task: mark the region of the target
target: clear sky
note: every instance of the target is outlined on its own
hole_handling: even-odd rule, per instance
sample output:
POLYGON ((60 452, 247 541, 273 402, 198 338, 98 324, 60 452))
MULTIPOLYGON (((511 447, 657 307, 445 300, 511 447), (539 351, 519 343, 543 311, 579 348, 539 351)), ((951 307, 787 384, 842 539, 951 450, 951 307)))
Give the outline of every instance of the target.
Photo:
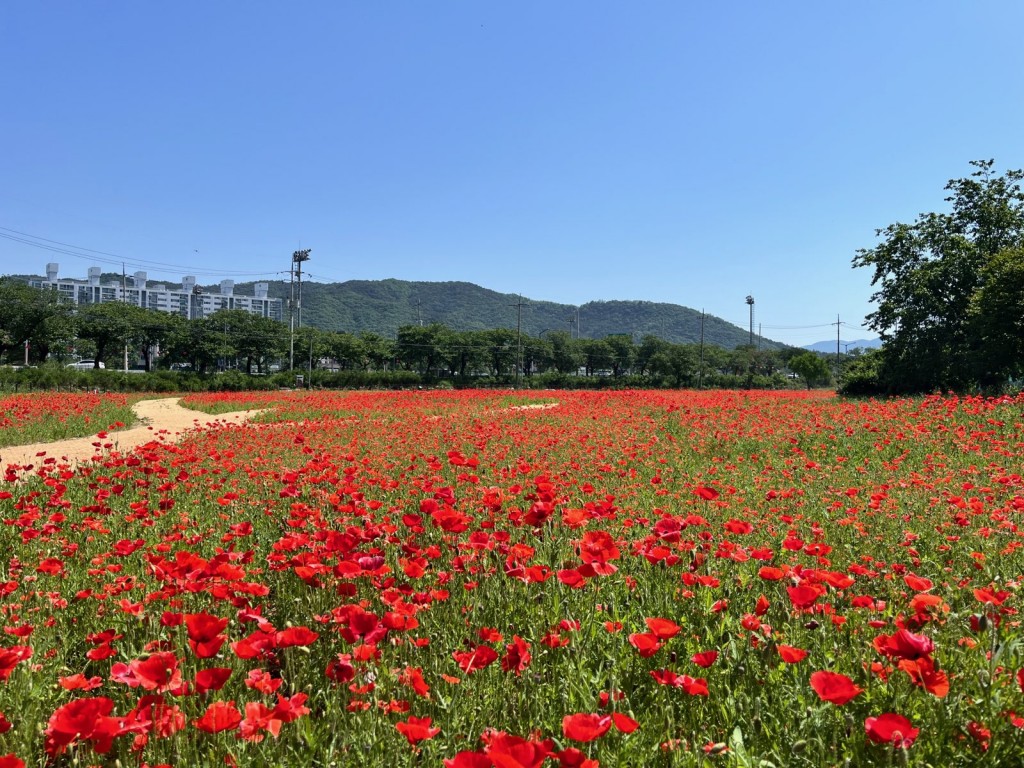
POLYGON ((43 273, 47 261, 58 261, 62 277, 83 277, 89 265, 147 271, 151 280, 286 278, 292 251, 310 247, 309 277, 323 282, 353 279, 461 280, 526 297, 576 304, 605 298, 676 302, 748 327, 747 294, 755 296, 755 323, 768 338, 800 345, 834 337, 837 315, 846 341, 873 335, 857 328, 871 308, 870 273, 850 267, 856 248, 873 246, 877 227, 943 209, 945 181, 971 173, 970 160, 995 158, 998 172, 1024 166, 1024 2, 1017 0, 629 2, 599 0, 231 2, 74 2, 5 3, 0 15, 0 273, 43 273))

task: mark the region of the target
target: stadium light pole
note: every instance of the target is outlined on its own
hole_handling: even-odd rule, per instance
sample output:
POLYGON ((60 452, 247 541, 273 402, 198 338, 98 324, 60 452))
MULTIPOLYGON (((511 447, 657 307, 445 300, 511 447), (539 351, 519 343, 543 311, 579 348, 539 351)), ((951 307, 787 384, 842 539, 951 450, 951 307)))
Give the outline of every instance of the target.
POLYGON ((298 297, 296 302, 293 288, 290 312, 290 370, 294 370, 294 356, 295 334, 297 327, 301 326, 302 270, 302 263, 309 260, 310 249, 293 251, 291 266, 293 278, 293 286, 297 274, 298 292, 298 297))

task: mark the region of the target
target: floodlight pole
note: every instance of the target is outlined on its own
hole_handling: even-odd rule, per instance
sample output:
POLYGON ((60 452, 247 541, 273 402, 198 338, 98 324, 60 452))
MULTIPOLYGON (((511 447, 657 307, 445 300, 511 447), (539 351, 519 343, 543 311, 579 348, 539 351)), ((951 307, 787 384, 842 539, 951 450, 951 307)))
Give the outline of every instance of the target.
POLYGON ((290 370, 294 370, 294 350, 296 329, 301 326, 302 263, 308 260, 311 249, 293 251, 291 266, 292 283, 290 305, 290 370), (298 284, 298 299, 295 298, 295 281, 296 273, 298 284))

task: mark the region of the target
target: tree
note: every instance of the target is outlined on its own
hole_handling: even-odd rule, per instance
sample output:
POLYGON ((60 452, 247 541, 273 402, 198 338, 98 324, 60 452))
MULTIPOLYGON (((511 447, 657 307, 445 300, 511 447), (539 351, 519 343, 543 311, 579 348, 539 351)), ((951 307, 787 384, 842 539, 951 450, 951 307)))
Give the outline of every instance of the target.
POLYGON ((146 371, 151 371, 153 366, 153 355, 156 350, 163 351, 170 340, 187 321, 179 315, 160 311, 145 309, 134 340, 146 371))
POLYGON ((980 383, 984 386, 991 386, 1009 378, 1020 378, 1024 373, 1024 247, 1002 250, 982 268, 982 287, 973 295, 970 307, 970 316, 972 327, 978 341, 977 361, 985 374, 980 383))
POLYGON ((56 291, 35 289, 21 280, 5 277, 0 279, 0 357, 6 356, 9 362, 18 363, 24 361, 24 344, 28 342, 31 359, 38 362, 44 361, 54 347, 67 345, 75 337, 71 315, 72 305, 63 302, 56 291))
POLYGON ((631 369, 636 358, 636 350, 630 334, 615 334, 606 336, 604 340, 611 351, 611 366, 614 376, 618 377, 631 369))
POLYGON ((396 355, 396 346, 395 342, 380 335, 369 331, 364 331, 359 334, 359 340, 362 345, 364 358, 367 369, 379 371, 387 371, 389 363, 394 362, 396 355))
POLYGON ((451 332, 445 327, 437 322, 426 326, 409 325, 399 328, 395 348, 397 356, 407 368, 417 368, 421 374, 433 374, 443 359, 444 349, 448 344, 448 336, 451 332))
POLYGON ((77 315, 78 336, 93 342, 96 350, 94 367, 98 368, 100 363, 108 356, 120 352, 126 347, 133 347, 143 336, 142 329, 146 324, 148 317, 148 311, 133 305, 119 302, 105 302, 80 306, 77 315))
POLYGON ((859 250, 853 261, 855 267, 871 267, 876 310, 867 316, 867 323, 883 340, 882 378, 890 389, 908 391, 925 391, 938 388, 961 390, 998 379, 977 329, 978 304, 974 297, 993 275, 987 265, 997 254, 1024 244, 1024 198, 1020 186, 1024 171, 1010 170, 1002 176, 993 176, 993 160, 971 162, 976 169, 968 178, 950 180, 946 186, 951 212, 920 214, 912 224, 896 223, 875 232, 883 240, 873 248, 859 250), (977 311, 971 316, 972 301, 977 311))
POLYGON ((603 370, 611 367, 613 358, 613 351, 611 345, 604 339, 587 339, 580 342, 584 358, 585 372, 587 376, 594 376, 597 370, 603 370))
POLYGON ((793 356, 788 363, 790 369, 804 380, 809 390, 814 384, 827 381, 830 377, 828 362, 819 355, 808 351, 793 356))
POLYGON ((654 354, 650 362, 650 366, 652 374, 671 380, 673 386, 679 388, 691 383, 699 365, 697 353, 692 345, 665 343, 664 347, 654 354))
POLYGON ((582 364, 583 356, 580 351, 581 341, 573 340, 569 331, 551 331, 547 338, 551 344, 551 362, 556 371, 562 374, 576 374, 582 364))

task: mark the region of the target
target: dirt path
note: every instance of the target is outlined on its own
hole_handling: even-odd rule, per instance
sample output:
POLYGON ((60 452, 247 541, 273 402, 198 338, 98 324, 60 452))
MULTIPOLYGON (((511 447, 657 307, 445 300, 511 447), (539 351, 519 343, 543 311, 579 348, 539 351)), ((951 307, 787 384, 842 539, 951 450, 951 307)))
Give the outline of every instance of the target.
POLYGON ((15 464, 20 470, 27 471, 48 458, 55 458, 58 462, 75 464, 92 459, 97 454, 112 449, 124 452, 143 444, 154 441, 175 442, 187 432, 192 430, 243 423, 262 411, 258 410, 238 411, 215 416, 182 407, 179 397, 140 401, 131 407, 142 423, 125 430, 110 432, 102 439, 95 435, 52 442, 0 448, 0 466, 5 469, 15 464))

